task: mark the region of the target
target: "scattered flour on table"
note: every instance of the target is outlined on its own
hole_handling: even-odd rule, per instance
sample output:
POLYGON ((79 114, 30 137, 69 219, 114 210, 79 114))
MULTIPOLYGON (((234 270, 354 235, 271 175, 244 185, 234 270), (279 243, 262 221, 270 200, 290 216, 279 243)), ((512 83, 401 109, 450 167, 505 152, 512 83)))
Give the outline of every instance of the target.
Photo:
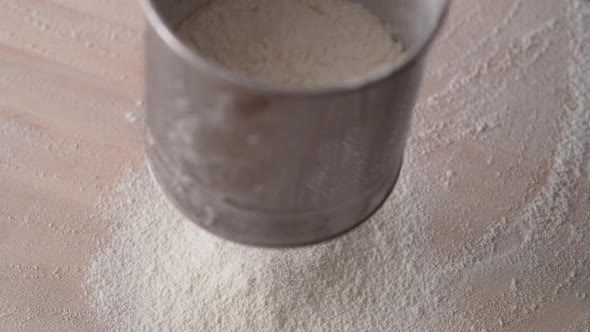
POLYGON ((216 0, 198 11, 179 27, 180 34, 206 57, 230 69, 268 83, 298 87, 315 87, 339 84, 344 81, 362 78, 371 72, 392 65, 402 52, 401 44, 396 42, 388 28, 360 4, 344 0, 216 0))
MULTIPOLYGON (((484 92, 521 84, 519 76, 551 49, 539 35, 568 34, 569 67, 544 79, 560 77, 557 93, 564 97, 562 109, 549 109, 556 117, 557 129, 544 144, 550 149, 548 166, 531 173, 543 175, 529 180, 531 195, 514 211, 510 210, 478 230, 479 208, 486 208, 485 202, 471 207, 457 200, 444 207, 444 200, 463 188, 462 178, 467 166, 478 162, 473 158, 448 167, 437 178, 430 164, 437 160, 429 156, 442 148, 448 160, 454 159, 451 148, 458 141, 500 146, 507 135, 492 135, 501 130, 508 130, 510 140, 527 141, 529 127, 519 131, 519 116, 536 116, 530 112, 512 112, 506 107, 496 107, 488 119, 470 115, 486 106, 465 104, 465 111, 450 122, 431 123, 421 117, 425 105, 443 112, 446 98, 442 93, 417 107, 416 132, 410 139, 402 176, 392 196, 373 219, 340 239, 321 245, 291 250, 273 250, 244 247, 221 240, 197 228, 168 205, 146 171, 130 172, 116 189, 104 198, 98 207, 101 217, 112 224, 112 243, 96 256, 87 276, 91 305, 107 331, 351 331, 587 331, 590 314, 590 199, 589 169, 590 153, 590 76, 590 36, 587 32, 590 9, 580 1, 570 0, 567 13, 560 14, 560 23, 544 25, 508 50, 497 49, 488 61, 477 62, 476 75, 452 82, 453 89, 476 89, 477 102, 498 103, 496 96, 484 92), (449 214, 461 203, 460 229, 452 229, 453 221, 436 219, 449 214), (436 184, 446 173, 453 176, 449 186, 436 184), (434 232, 441 222, 448 227, 444 236, 434 232), (478 130, 483 119, 489 124, 485 130, 478 130)), ((525 159, 516 159, 496 181, 517 177, 521 169, 529 167, 525 159)), ((488 156, 483 156, 476 169, 485 179, 488 156)), ((500 167, 505 158, 500 148, 490 164, 500 167)), ((457 94, 450 91, 453 103, 461 102, 457 94)), ((532 150, 534 141, 524 147, 532 150)), ((535 93, 539 86, 525 93, 535 93)))

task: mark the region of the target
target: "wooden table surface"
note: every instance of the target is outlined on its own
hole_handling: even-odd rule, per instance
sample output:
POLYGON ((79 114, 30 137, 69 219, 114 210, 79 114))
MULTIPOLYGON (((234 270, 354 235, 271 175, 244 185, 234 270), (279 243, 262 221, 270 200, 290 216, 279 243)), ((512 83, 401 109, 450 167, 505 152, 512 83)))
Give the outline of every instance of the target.
MULTIPOLYGON (((108 241, 106 227, 92 212, 99 197, 115 184, 124 170, 142 164, 142 123, 133 119, 142 117, 142 40, 143 16, 135 1, 104 0, 0 0, 0 331, 101 331, 86 300, 85 271, 92 258, 108 241)), ((566 86, 569 50, 567 1, 542 0, 486 1, 456 0, 448 22, 431 55, 422 96, 416 110, 411 143, 425 158, 424 172, 433 178, 433 186, 445 186, 444 176, 453 176, 446 204, 450 206, 459 203, 479 211, 480 223, 518 214, 544 187, 556 153, 561 119, 575 101, 566 86)), ((521 330, 555 331, 568 326, 566 322, 590 311, 589 302, 575 303, 575 316, 567 316, 564 323, 555 323, 564 315, 558 310, 521 330)), ((433 231, 433 242, 443 244, 464 222, 460 212, 450 209, 440 214, 439 228, 433 231)), ((589 203, 590 179, 580 177, 572 209, 576 218, 589 218, 583 207, 589 203)), ((586 275, 584 288, 590 294, 590 276, 586 275)))

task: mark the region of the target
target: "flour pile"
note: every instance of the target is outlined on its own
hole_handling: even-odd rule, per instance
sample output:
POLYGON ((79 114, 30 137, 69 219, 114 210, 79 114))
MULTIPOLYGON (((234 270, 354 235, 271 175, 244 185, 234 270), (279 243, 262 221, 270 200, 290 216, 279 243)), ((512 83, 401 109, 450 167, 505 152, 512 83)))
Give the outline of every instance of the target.
POLYGON ((268 83, 294 87, 317 87, 340 84, 344 81, 362 78, 373 71, 392 65, 402 52, 402 46, 392 38, 392 33, 379 20, 359 4, 343 0, 217 0, 198 11, 179 27, 180 34, 195 46, 206 57, 230 69, 268 83))
MULTIPOLYGON (((478 331, 587 331, 590 318, 590 173, 590 94, 590 35, 588 31, 590 7, 577 0, 570 0, 558 20, 549 20, 506 49, 497 47, 488 59, 475 63, 472 76, 467 75, 451 83, 451 88, 419 105, 414 134, 410 139, 402 175, 391 197, 373 219, 338 240, 317 246, 292 250, 269 250, 243 247, 211 236, 185 220, 168 205, 145 171, 130 172, 120 186, 99 205, 100 216, 112 224, 112 243, 97 256, 88 273, 88 288, 97 316, 107 331, 302 331, 478 331), (541 125, 534 122, 534 112, 515 111, 496 105, 506 99, 485 92, 496 90, 511 96, 511 87, 530 95, 560 93, 560 109, 535 109, 555 115, 555 128, 542 134, 548 137, 541 148, 549 150, 546 163, 528 174, 537 174, 524 181, 522 197, 496 197, 493 191, 474 204, 469 201, 481 186, 511 188, 513 183, 502 183, 502 179, 518 179, 531 163, 520 156, 506 155, 501 148, 504 139, 527 142, 521 155, 536 147, 526 139, 541 125), (561 54, 549 52, 568 52, 568 67, 553 72, 528 70, 541 62, 561 54), (447 100, 454 104, 466 100, 465 112, 431 123, 437 114, 422 117, 424 110, 448 111, 447 100), (491 158, 473 153, 468 160, 455 156, 476 144, 497 147, 491 158), (444 150, 444 160, 459 160, 448 168, 432 166, 438 150, 444 150), (544 83, 526 91, 527 79, 536 72, 544 83), (489 178, 497 182, 462 185, 465 178, 478 181, 489 178), (485 173, 490 166, 505 172, 489 176, 485 173), (564 48, 549 47, 548 41, 565 44, 564 48), (451 149, 460 142, 464 145, 459 153, 451 149), (498 218, 490 217, 500 209, 498 218)), ((542 9, 534 4, 516 2, 511 16, 542 9)), ((509 105, 520 105, 516 98, 509 105)))

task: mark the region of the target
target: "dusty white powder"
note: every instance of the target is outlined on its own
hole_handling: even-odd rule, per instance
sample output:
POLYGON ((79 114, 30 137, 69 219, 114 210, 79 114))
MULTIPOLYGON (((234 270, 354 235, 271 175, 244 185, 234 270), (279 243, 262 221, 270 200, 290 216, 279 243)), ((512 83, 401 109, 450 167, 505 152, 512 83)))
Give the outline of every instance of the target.
MULTIPOLYGON (((95 258, 87 277, 92 306, 106 330, 127 331, 474 331, 588 331, 590 313, 590 263, 590 187, 588 183, 590 155, 590 76, 590 36, 587 32, 590 9, 580 1, 570 0, 567 13, 555 14, 559 20, 549 20, 506 49, 497 48, 468 73, 453 81, 449 90, 444 90, 417 106, 416 132, 410 140, 400 182, 382 210, 370 221, 340 239, 314 247, 279 251, 243 247, 215 238, 183 219, 164 199, 145 171, 131 172, 114 192, 106 196, 98 208, 102 217, 112 224, 112 243, 95 258), (501 147, 505 139, 516 145, 523 140, 522 156, 534 148, 534 120, 520 130, 521 116, 537 113, 509 110, 521 102, 515 99, 502 107, 485 108, 487 104, 498 105, 498 95, 514 86, 530 95, 521 84, 537 84, 538 80, 519 82, 551 50, 568 52, 567 66, 540 71, 543 84, 534 88, 559 94, 559 108, 546 110, 556 115, 554 129, 543 132, 545 148, 556 147, 533 174, 540 174, 526 180, 527 190, 523 197, 512 197, 508 188, 518 181, 520 170, 532 166, 521 156, 513 156, 504 172, 500 172, 507 158, 501 147), (470 185, 461 197, 465 179, 492 178, 491 188, 499 187, 509 199, 498 198, 493 191, 489 200, 498 203, 491 208, 484 201, 471 205, 465 197, 477 196, 477 186, 470 185), (451 148, 460 143, 467 149, 471 143, 496 146, 494 157, 476 154, 465 160, 451 148), (439 120, 421 118, 426 107, 448 111, 457 105, 466 109, 464 113, 439 120), (447 164, 435 164, 437 150, 442 150, 447 164), (570 36, 562 45, 555 36, 570 36), (550 40, 564 48, 549 48, 550 40), (485 173, 494 166, 493 174, 485 173)), ((519 12, 517 0, 506 23, 519 12)), ((450 67, 463 65, 453 59, 446 64, 450 67)), ((539 8, 532 4, 527 9, 532 11, 539 8)))
POLYGON ((204 56, 230 69, 269 83, 300 87, 314 87, 338 84, 344 81, 364 77, 370 72, 393 63, 402 51, 401 45, 395 41, 389 29, 360 4, 344 0, 214 0, 180 26, 180 33, 197 47, 204 56))

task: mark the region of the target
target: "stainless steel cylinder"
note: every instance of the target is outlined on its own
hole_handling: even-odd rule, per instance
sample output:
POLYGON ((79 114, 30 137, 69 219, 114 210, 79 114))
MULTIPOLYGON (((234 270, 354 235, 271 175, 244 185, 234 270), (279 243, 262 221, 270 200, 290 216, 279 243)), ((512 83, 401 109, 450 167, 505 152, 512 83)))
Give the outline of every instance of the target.
POLYGON ((448 0, 371 0, 359 1, 393 28, 405 49, 404 57, 389 68, 357 82, 319 89, 298 89, 275 87, 261 84, 207 61, 179 38, 175 30, 181 22, 209 0, 142 0, 149 23, 146 32, 146 157, 153 175, 167 196, 184 215, 210 232, 231 240, 252 245, 278 247, 310 244, 333 238, 350 230, 370 217, 382 204, 394 186, 401 168, 406 137, 421 77, 423 60, 430 44, 441 25, 448 7, 448 0))

